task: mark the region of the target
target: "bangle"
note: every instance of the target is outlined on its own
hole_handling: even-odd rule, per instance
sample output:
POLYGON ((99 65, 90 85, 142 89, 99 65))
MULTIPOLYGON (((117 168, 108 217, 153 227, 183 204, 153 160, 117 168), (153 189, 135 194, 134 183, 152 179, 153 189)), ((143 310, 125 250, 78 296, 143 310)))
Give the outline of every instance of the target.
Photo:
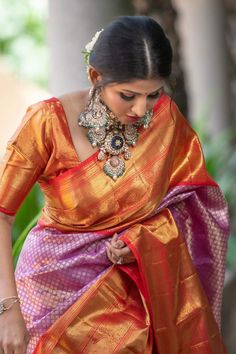
POLYGON ((20 303, 20 299, 16 296, 10 296, 12 297, 7 297, 0 300, 0 315, 2 315, 5 311, 10 309, 14 304, 18 302, 20 303), (7 306, 3 303, 7 300, 13 300, 13 302, 8 306, 7 306))

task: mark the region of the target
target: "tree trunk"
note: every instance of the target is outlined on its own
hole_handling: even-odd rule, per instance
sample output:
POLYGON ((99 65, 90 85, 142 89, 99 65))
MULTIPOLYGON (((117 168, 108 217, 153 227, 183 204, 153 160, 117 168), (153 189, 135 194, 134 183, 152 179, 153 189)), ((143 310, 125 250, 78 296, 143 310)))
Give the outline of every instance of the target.
POLYGON ((116 16, 126 14, 132 14, 133 9, 131 2, 124 0, 69 0, 49 0, 49 13, 48 36, 50 59, 50 79, 49 88, 54 95, 60 95, 66 92, 73 91, 88 86, 88 82, 86 72, 86 68, 83 59, 82 51, 87 43, 91 40, 95 33, 102 28, 116 16))
POLYGON ((185 66, 187 91, 189 95, 189 101, 190 115, 193 120, 204 119, 206 128, 209 134, 213 137, 225 129, 229 127, 230 118, 229 101, 229 87, 227 75, 227 60, 225 40, 225 30, 224 7, 222 0, 200 0, 196 1, 182 0, 173 0, 173 4, 178 12, 178 27, 181 37, 182 55, 185 66))

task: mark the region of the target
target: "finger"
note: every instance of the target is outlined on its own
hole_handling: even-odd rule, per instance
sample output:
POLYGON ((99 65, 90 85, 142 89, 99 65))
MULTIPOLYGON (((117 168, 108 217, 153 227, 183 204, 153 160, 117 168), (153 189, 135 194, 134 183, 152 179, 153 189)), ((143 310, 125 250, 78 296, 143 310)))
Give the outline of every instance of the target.
POLYGON ((112 238, 111 240, 111 244, 114 245, 117 241, 119 237, 120 236, 116 233, 115 233, 112 238))
POLYGON ((131 254, 132 254, 132 253, 129 247, 126 246, 122 248, 121 251, 121 256, 125 256, 131 254))
POLYGON ((30 340, 30 336, 29 332, 26 332, 25 339, 26 346, 27 346, 30 340))
POLYGON ((108 248, 110 252, 113 256, 114 257, 117 259, 121 256, 121 250, 114 247, 110 244, 107 244, 107 250, 108 248))
POLYGON ((6 354, 13 354, 14 353, 12 347, 12 345, 7 345, 3 346, 3 353, 6 354))
POLYGON ((26 349, 28 348, 24 345, 17 347, 14 352, 14 354, 26 354, 26 349))
POLYGON ((125 243, 121 240, 119 240, 114 243, 114 247, 117 248, 121 249, 121 248, 125 247, 125 243))
POLYGON ((108 246, 106 249, 107 258, 108 257, 110 261, 111 259, 111 253, 109 249, 108 250, 108 246))
POLYGON ((124 263, 132 263, 136 261, 136 259, 132 253, 127 256, 123 257, 124 263))
POLYGON ((109 244, 108 247, 109 251, 113 261, 117 262, 121 257, 122 259, 122 263, 130 263, 135 261, 135 258, 133 254, 129 248, 127 246, 121 249, 117 249, 113 247, 109 244))
POLYGON ((132 253, 130 249, 126 246, 120 249, 118 248, 113 247, 111 244, 107 244, 107 246, 112 254, 117 258, 126 256, 132 253))
POLYGON ((129 250, 130 251, 129 254, 118 257, 113 254, 110 250, 111 249, 107 248, 107 255, 109 259, 113 264, 117 264, 121 258, 121 263, 119 264, 127 264, 135 262, 136 260, 132 252, 129 250))
POLYGON ((125 243, 121 240, 118 238, 120 237, 116 232, 113 236, 113 237, 111 241, 111 243, 114 247, 119 248, 123 248, 125 245, 125 243))
POLYGON ((106 250, 107 256, 110 261, 115 264, 117 260, 113 257, 112 252, 107 248, 106 250))

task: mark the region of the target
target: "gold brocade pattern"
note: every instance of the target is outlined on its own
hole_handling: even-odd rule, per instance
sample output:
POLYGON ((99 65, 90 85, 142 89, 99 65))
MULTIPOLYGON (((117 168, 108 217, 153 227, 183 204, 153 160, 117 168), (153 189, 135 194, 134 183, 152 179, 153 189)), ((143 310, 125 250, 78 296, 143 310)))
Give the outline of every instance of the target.
POLYGON ((10 214, 15 214, 30 189, 37 179, 45 195, 46 202, 41 221, 43 225, 56 228, 62 231, 89 231, 109 229, 113 232, 129 225, 150 215, 160 202, 170 186, 185 183, 213 183, 202 167, 204 163, 197 137, 181 115, 174 103, 170 104, 170 98, 164 95, 156 110, 149 129, 141 131, 138 146, 132 150, 132 159, 127 162, 127 170, 124 177, 116 182, 111 181, 101 174, 102 164, 97 160, 97 152, 84 162, 80 163, 72 142, 63 108, 59 100, 53 99, 36 104, 28 109, 27 113, 21 125, 9 142, 8 147, 0 172, 0 210, 6 211, 10 214), (99 203, 104 197, 107 203, 99 203), (171 108, 173 117, 168 114, 171 108), (180 147, 175 144, 181 142, 180 147))
POLYGON ((179 186, 217 186, 207 174, 198 138, 169 97, 164 95, 156 107, 150 128, 142 131, 137 145, 132 152, 132 159, 127 161, 125 174, 115 182, 105 175, 96 153, 80 164, 74 149, 62 105, 56 98, 38 104, 30 108, 21 127, 9 143, 8 151, 0 172, 0 210, 14 215, 28 192, 37 179, 45 195, 45 206, 39 223, 45 227, 56 229, 63 232, 83 233, 96 231, 104 234, 124 231, 123 238, 134 254, 137 262, 133 265, 121 266, 114 266, 74 303, 68 311, 52 325, 39 342, 34 354, 67 353, 110 353, 130 353, 151 354, 155 347, 159 354, 225 354, 224 346, 209 304, 192 263, 181 233, 177 226, 170 210, 165 208, 155 215, 157 209, 170 189, 179 186))
POLYGON ((191 261, 185 244, 177 228, 170 212, 166 208, 162 213, 141 224, 137 224, 130 228, 122 237, 136 256, 138 267, 134 265, 114 266, 71 307, 41 338, 34 354, 79 353, 92 354, 102 352, 109 354, 116 353, 128 354, 133 352, 143 354, 153 353, 155 343, 157 343, 158 354, 211 354, 222 354, 226 353, 222 340, 207 299, 191 261), (132 278, 141 277, 143 283, 142 290, 146 303, 148 311, 142 305, 142 301, 137 287, 125 274, 131 267, 132 278), (153 332, 150 327, 149 313, 150 313, 154 336, 149 334, 153 332))
POLYGON ((185 183, 192 184, 207 183, 214 184, 203 167, 204 163, 199 142, 195 134, 178 111, 173 108, 173 115, 176 115, 176 121, 171 120, 167 113, 170 108, 170 100, 166 95, 156 112, 148 130, 141 131, 138 146, 132 150, 132 159, 126 162, 126 171, 124 177, 115 182, 102 175, 102 165, 97 159, 97 152, 87 160, 54 178, 49 180, 41 180, 40 185, 45 195, 46 201, 43 215, 41 221, 43 225, 54 227, 62 231, 96 231, 109 229, 111 233, 129 226, 134 222, 140 221, 152 214, 163 198, 172 184, 185 183), (192 153, 195 160, 194 165, 189 157, 192 153), (180 141, 184 141, 183 146, 176 146, 180 141), (100 202, 105 199, 105 203, 100 202))
POLYGON ((118 353, 122 354, 134 352, 138 354, 152 354, 152 340, 150 336, 150 325, 148 319, 148 315, 143 307, 141 297, 137 288, 126 274, 113 267, 97 282, 95 286, 89 289, 80 300, 73 305, 65 314, 62 320, 57 321, 53 327, 41 339, 35 353, 71 354, 78 353, 102 353, 107 354, 118 353))

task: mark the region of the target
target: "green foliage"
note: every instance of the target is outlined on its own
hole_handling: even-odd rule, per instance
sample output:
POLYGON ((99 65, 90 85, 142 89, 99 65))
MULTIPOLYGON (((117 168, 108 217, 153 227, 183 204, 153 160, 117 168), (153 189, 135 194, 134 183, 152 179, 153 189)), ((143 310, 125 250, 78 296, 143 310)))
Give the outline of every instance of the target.
POLYGON ((222 133, 212 139, 203 128, 204 124, 203 120, 201 120, 194 126, 200 137, 200 139, 203 146, 204 154, 208 171, 210 174, 219 185, 224 193, 229 206, 229 211, 231 222, 231 234, 229 242, 229 247, 227 259, 228 265, 236 272, 236 223, 235 219, 236 211, 236 190, 235 186, 236 170, 236 150, 235 146, 236 136, 236 130, 234 129, 222 133))
POLYGON ((18 212, 16 216, 16 220, 14 224, 13 231, 13 241, 15 241, 23 231, 25 229, 26 225, 28 225, 35 216, 35 215, 39 213, 43 205, 43 196, 38 185, 36 184, 33 188, 31 192, 29 194, 18 212))
POLYGON ((236 269, 236 241, 236 237, 230 237, 229 241, 228 250, 228 262, 230 267, 235 271, 236 269))
POLYGON ((27 236, 30 231, 37 223, 40 213, 39 213, 35 215, 25 227, 18 237, 15 241, 13 247, 13 254, 14 264, 16 264, 18 258, 24 243, 27 236))
POLYGON ((38 2, 31 0, 23 0, 19 1, 15 0, 0 0, 0 21, 1 25, 0 38, 0 54, 4 56, 14 71, 24 78, 34 81, 41 85, 46 86, 47 82, 47 50, 45 42, 46 34, 46 22, 47 4, 46 0, 41 0, 38 2))
POLYGON ((16 216, 16 219, 13 228, 13 252, 14 262, 16 263, 21 249, 27 235, 31 228, 35 226, 40 215, 40 213, 44 203, 43 195, 38 185, 36 184, 31 191, 22 205, 16 216))

